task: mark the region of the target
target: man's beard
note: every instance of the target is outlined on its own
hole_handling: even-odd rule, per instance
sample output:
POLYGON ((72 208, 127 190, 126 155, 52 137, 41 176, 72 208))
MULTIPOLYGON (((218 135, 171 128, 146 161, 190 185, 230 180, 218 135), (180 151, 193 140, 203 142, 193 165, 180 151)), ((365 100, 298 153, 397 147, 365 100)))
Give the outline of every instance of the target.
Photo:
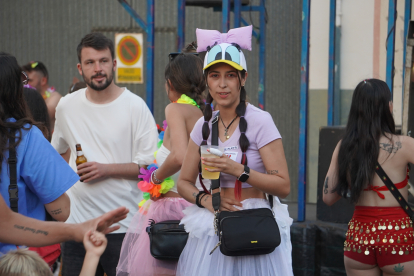
POLYGON ((108 86, 112 83, 114 75, 114 71, 113 69, 109 75, 99 73, 95 75, 93 75, 90 79, 85 77, 85 75, 82 70, 82 75, 84 80, 86 84, 94 90, 99 91, 105 90, 108 86), (97 77, 101 77, 105 75, 106 79, 103 83, 97 84, 93 83, 93 78, 97 77))

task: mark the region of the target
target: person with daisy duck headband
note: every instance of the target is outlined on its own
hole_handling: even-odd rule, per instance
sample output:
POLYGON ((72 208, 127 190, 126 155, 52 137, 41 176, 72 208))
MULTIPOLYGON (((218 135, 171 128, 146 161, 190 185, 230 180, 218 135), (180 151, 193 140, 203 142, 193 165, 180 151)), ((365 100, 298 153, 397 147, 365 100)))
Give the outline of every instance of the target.
POLYGON ((194 204, 183 211, 185 215, 181 221, 190 236, 178 262, 177 275, 184 276, 196 275, 200 276, 235 275, 264 276, 293 275, 291 256, 290 226, 292 222, 285 204, 281 204, 278 197, 286 197, 290 191, 290 183, 287 165, 280 134, 270 114, 246 102, 245 84, 247 79, 247 65, 242 49, 251 50, 252 25, 231 30, 225 34, 212 30, 197 29, 198 52, 207 51, 203 68, 207 86, 207 95, 204 116, 197 121, 192 132, 178 182, 178 191, 183 198, 194 204), (266 195, 273 196, 274 205, 272 209, 281 233, 281 243, 272 253, 264 255, 232 257, 223 255, 219 250, 212 250, 220 241, 214 230, 214 209, 212 205, 212 195, 199 190, 194 186, 198 173, 199 175, 199 161, 216 169, 205 169, 211 172, 220 172, 220 180, 221 196, 220 211, 237 211, 241 209, 270 208, 266 195), (199 149, 201 145, 211 145, 212 120, 218 120, 218 145, 225 149, 219 158, 201 158, 199 149), (210 105, 214 100, 216 111, 212 111, 210 105))
MULTIPOLYGON (((150 242, 146 228, 152 220, 156 223, 171 220, 180 220, 184 216, 183 209, 191 205, 193 205, 178 195, 176 185, 187 147, 190 133, 199 117, 203 117, 204 100, 202 96, 206 85, 202 71, 203 65, 202 60, 195 54, 171 53, 165 71, 165 89, 170 102, 165 109, 166 120, 162 131, 159 136, 158 150, 154 155, 155 159, 154 164, 149 165, 147 169, 141 168, 139 177, 143 179, 138 184, 138 188, 144 192, 144 199, 139 205, 139 211, 134 216, 124 239, 117 268, 117 275, 121 276, 126 275, 176 275, 177 261, 167 261, 155 259, 150 253, 150 242)), ((201 184, 195 182, 201 190, 201 184)))

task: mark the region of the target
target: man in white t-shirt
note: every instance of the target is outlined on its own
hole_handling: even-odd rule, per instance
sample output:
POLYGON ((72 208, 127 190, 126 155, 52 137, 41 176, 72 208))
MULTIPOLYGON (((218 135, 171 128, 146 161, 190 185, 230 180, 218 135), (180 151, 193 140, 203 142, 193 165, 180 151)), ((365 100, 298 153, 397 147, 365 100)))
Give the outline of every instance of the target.
MULTIPOLYGON (((113 80, 114 72, 116 65, 113 42, 102 34, 96 33, 90 33, 83 38, 77 49, 79 62, 77 66, 80 73, 88 87, 63 97, 56 108, 56 121, 52 144, 59 153, 63 154, 70 149, 71 153, 70 165, 82 178, 68 191, 71 199, 71 212, 67 222, 72 223, 80 223, 103 214, 120 206, 125 206, 131 210, 126 219, 120 222, 120 229, 111 234, 107 235, 108 245, 100 260, 96 275, 101 275, 105 272, 109 276, 115 276, 120 251, 123 239, 132 217, 137 211, 137 204, 143 197, 137 186, 137 178, 140 166, 144 166, 152 163, 154 158, 153 154, 157 149, 158 132, 153 116, 145 103, 142 99, 125 88, 118 87, 113 80), (89 162, 76 166, 76 144, 81 144, 83 152, 89 162)), ((79 275, 85 255, 85 251, 82 243, 66 242, 62 248, 63 265, 62 276, 79 275)))

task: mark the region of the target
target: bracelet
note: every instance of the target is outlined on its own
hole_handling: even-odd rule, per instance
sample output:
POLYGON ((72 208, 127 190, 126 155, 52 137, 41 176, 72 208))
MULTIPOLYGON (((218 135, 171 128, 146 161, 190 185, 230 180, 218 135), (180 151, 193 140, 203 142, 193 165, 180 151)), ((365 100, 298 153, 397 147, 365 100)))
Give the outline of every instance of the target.
POLYGON ((201 195, 205 195, 207 193, 203 191, 201 191, 197 194, 195 204, 200 208, 205 208, 205 207, 201 205, 200 201, 200 197, 201 195))
POLYGON ((208 195, 208 193, 205 193, 201 196, 200 196, 199 200, 201 206, 201 202, 203 198, 207 195, 208 195))
POLYGON ((161 184, 163 181, 156 178, 156 174, 155 172, 159 169, 154 170, 151 174, 151 176, 150 181, 157 185, 161 184), (156 182, 157 182, 159 183, 155 183, 152 181, 152 178, 154 178, 156 182))

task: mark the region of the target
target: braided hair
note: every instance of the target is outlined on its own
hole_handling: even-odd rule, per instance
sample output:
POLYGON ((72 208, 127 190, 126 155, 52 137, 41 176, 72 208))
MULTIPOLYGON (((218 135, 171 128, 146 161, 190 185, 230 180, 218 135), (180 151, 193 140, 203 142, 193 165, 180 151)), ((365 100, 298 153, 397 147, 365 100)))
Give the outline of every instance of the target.
MULTIPOLYGON (((240 92, 240 102, 236 108, 236 113, 238 117, 240 117, 239 127, 240 133, 239 144, 242 151, 242 157, 241 164, 246 165, 248 162, 246 152, 250 144, 250 143, 246 135, 247 126, 247 122, 244 117, 246 110, 246 92, 245 88, 241 84, 241 78, 245 78, 246 71, 242 70, 239 75, 237 74, 239 82, 240 92)), ((207 94, 206 103, 203 114, 204 114, 204 123, 202 129, 202 134, 203 140, 201 145, 207 145, 207 140, 210 134, 210 129, 208 123, 212 117, 212 111, 211 104, 213 100, 211 95, 208 90, 208 85, 207 87, 207 94)), ((235 184, 234 195, 237 200, 241 200, 241 181, 236 180, 235 184)), ((200 181, 204 190, 207 191, 201 180, 201 164, 199 166, 200 173, 199 175, 200 181)), ((204 73, 205 80, 207 84, 207 78, 209 69, 206 69, 204 73)))

